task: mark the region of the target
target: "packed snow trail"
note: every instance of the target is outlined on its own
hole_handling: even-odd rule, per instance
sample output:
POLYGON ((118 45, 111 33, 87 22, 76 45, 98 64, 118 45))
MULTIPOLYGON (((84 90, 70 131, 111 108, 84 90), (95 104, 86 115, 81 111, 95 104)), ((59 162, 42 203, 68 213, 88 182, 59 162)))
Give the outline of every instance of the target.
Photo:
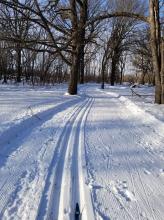
POLYGON ((163 170, 164 164, 164 124, 139 108, 128 99, 121 96, 106 89, 103 93, 100 89, 96 91, 89 93, 96 99, 89 115, 86 128, 86 146, 88 166, 90 177, 89 185, 92 189, 92 195, 94 203, 94 207, 97 213, 97 219, 135 219, 145 219, 160 220, 164 219, 164 174, 163 170))
POLYGON ((7 137, 10 138, 10 132, 4 132, 1 137, 1 173, 0 208, 1 206, 0 213, 1 218, 8 219, 14 218, 19 219, 35 219, 37 208, 38 210, 39 201, 43 193, 44 182, 51 174, 54 170, 54 161, 57 157, 56 153, 58 149, 57 145, 61 142, 57 140, 61 138, 63 129, 65 129, 66 124, 75 113, 85 102, 85 97, 79 97, 59 104, 54 107, 42 112, 38 113, 41 120, 33 116, 18 124, 14 127, 11 141, 7 142, 7 137), (34 199, 31 202, 31 199, 35 195, 34 199))
POLYGON ((12 219, 21 220, 74 220, 76 203, 80 206, 82 220, 129 220, 164 220, 164 210, 164 123, 139 107, 131 99, 129 87, 118 87, 100 90, 97 85, 80 86, 79 96, 65 96, 65 87, 58 91, 45 90, 34 93, 30 90, 23 91, 15 90, 3 90, 1 94, 8 94, 8 98, 3 101, 3 96, 0 95, 2 102, 2 110, 4 117, 0 116, 2 124, 0 132, 0 145, 1 149, 0 156, 0 219, 8 220, 12 219), (13 116, 11 109, 7 109, 7 100, 11 101, 13 96, 15 97, 13 105, 15 110, 13 116), (31 106, 33 112, 26 114, 27 106, 31 106), (17 100, 18 96, 18 109, 16 108, 17 100), (30 93, 30 100, 26 99, 30 93))
MULTIPOLYGON (((49 198, 47 210, 46 215, 46 219, 73 219, 75 214, 75 209, 77 201, 82 209, 85 205, 85 202, 90 204, 81 215, 86 219, 94 220, 91 200, 90 195, 85 188, 84 178, 88 178, 85 175, 85 170, 83 171, 84 168, 81 166, 85 166, 85 160, 82 161, 82 157, 84 156, 82 152, 84 148, 83 144, 84 142, 83 137, 83 131, 86 118, 92 104, 92 99, 89 99, 79 107, 65 125, 57 145, 59 146, 60 150, 59 156, 54 163, 52 180, 49 192, 49 198)), ((38 220, 42 219, 43 215, 42 210, 43 210, 44 202, 43 200, 38 213, 38 220)))

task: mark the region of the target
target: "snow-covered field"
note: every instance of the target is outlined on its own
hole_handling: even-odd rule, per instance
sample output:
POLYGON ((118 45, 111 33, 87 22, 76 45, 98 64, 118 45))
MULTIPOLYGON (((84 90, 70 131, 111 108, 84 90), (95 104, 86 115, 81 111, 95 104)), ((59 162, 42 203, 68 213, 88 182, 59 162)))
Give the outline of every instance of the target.
POLYGON ((40 220, 44 219, 51 220, 74 220, 76 203, 80 204, 81 220, 160 220, 164 219, 164 106, 153 104, 154 87, 147 87, 135 88, 135 92, 139 93, 141 97, 131 95, 130 87, 123 86, 107 87, 103 91, 99 89, 100 85, 88 84, 80 87, 79 94, 75 96, 66 95, 66 85, 61 86, 36 88, 13 86, 0 86, 0 219, 29 220, 40 220))

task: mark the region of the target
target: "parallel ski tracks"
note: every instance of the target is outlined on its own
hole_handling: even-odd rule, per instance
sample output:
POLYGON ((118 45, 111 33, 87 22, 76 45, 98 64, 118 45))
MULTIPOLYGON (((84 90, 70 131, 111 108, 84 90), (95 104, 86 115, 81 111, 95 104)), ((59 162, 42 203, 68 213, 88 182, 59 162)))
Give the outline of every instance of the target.
MULTIPOLYGON (((78 203, 82 212, 81 215, 86 220, 94 220, 94 216, 91 198, 89 190, 85 184, 86 174, 84 144, 84 132, 85 122, 89 111, 91 107, 93 102, 93 98, 87 98, 76 108, 71 116, 64 125, 63 130, 61 134, 57 143, 57 150, 54 154, 53 163, 53 172, 49 178, 50 185, 49 188, 49 195, 45 219, 50 220, 74 220, 76 202, 78 203)), ((41 217, 38 210, 38 220, 41 217)))
MULTIPOLYGON (((13 126, 12 126, 3 132, 0 136, 1 154, 2 155, 6 155, 6 147, 2 147, 6 144, 10 144, 8 140, 10 139, 11 140, 12 138, 12 142, 21 137, 22 138, 26 138, 24 137, 28 136, 32 129, 36 128, 40 126, 50 119, 56 114, 62 110, 62 111, 67 108, 78 103, 79 101, 79 99, 72 99, 74 100, 70 100, 63 102, 65 103, 59 103, 54 106, 42 111, 32 115, 19 123, 13 126)), ((16 148, 12 149, 13 151, 17 148, 15 147, 16 148)))
MULTIPOLYGON (((38 113, 37 116, 42 120, 38 120, 35 116, 35 115, 28 118, 23 121, 19 124, 18 124, 14 127, 10 128, 1 135, 1 139, 0 143, 2 146, 1 153, 1 161, 0 166, 3 166, 12 153, 18 151, 19 157, 21 153, 22 155, 27 154, 28 157, 31 157, 31 153, 27 151, 27 149, 26 148, 20 151, 19 152, 19 148, 23 145, 20 145, 20 143, 24 143, 23 141, 32 133, 35 128, 37 128, 53 118, 55 114, 59 113, 62 109, 62 112, 68 108, 73 106, 73 108, 71 108, 73 112, 78 108, 80 104, 84 102, 85 98, 82 97, 81 99, 77 99, 69 100, 63 103, 59 103, 52 107, 44 111, 38 113), (10 142, 4 149, 3 144, 5 144, 6 143, 8 138, 12 139, 12 142, 10 147, 10 142), (14 129, 14 131, 10 137, 10 130, 14 129), (23 142, 21 142, 17 140, 21 140, 23 142)), ((14 167, 9 167, 9 172, 11 173, 0 185, 1 191, 0 193, 1 197, 0 201, 2 209, 0 211, 0 217, 2 217, 7 206, 10 201, 9 197, 15 188, 16 183, 20 180, 21 176, 24 174, 25 170, 18 166, 14 167), (7 196, 6 194, 7 191, 7 196)), ((12 158, 16 158, 17 154, 12 158)), ((68 112, 68 116, 70 114, 69 110, 68 112)))

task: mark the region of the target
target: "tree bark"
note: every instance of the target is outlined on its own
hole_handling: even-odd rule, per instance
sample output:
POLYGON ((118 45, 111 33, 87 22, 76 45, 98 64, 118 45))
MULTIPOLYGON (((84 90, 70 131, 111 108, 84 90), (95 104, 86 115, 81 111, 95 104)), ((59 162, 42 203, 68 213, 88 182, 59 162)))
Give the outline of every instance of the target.
POLYGON ((84 52, 85 46, 85 32, 86 32, 85 28, 87 20, 88 14, 88 0, 83 0, 80 12, 80 23, 79 27, 80 35, 79 33, 80 40, 79 38, 80 42, 80 84, 84 84, 84 70, 85 66, 84 62, 85 50, 84 52))
POLYGON ((76 8, 76 0, 70 0, 71 11, 71 15, 72 31, 72 58, 71 69, 70 80, 68 89, 68 93, 71 95, 73 95, 77 94, 77 85, 78 81, 79 67, 79 48, 80 50, 79 46, 78 35, 79 35, 78 30, 78 18, 76 8))
POLYGON ((101 88, 102 89, 104 89, 105 79, 105 68, 102 64, 101 75, 102 79, 101 88))
POLYGON ((111 69, 111 76, 110 80, 111 82, 111 86, 114 86, 115 81, 116 77, 116 68, 117 62, 115 57, 116 56, 112 57, 112 62, 111 66, 112 64, 111 69))
POLYGON ((79 59, 78 52, 72 55, 72 63, 71 68, 70 81, 68 89, 68 93, 71 95, 73 95, 77 94, 77 86, 78 80, 79 64, 80 64, 79 59))
POLYGON ((120 59, 120 86, 123 82, 124 76, 125 65, 126 61, 126 54, 125 57, 120 59))
POLYGON ((84 48, 86 46, 82 45, 81 44, 80 53, 80 68, 79 73, 80 71, 80 84, 84 84, 84 70, 85 66, 84 61, 84 55, 85 57, 84 48))
POLYGON ((16 80, 18 83, 21 82, 22 69, 21 64, 21 50, 18 46, 17 51, 17 79, 16 80))
POLYGON ((75 0, 70 0, 71 12, 72 33, 72 53, 73 51, 72 56, 71 70, 70 81, 68 91, 71 95, 77 94, 77 89, 78 77, 80 73, 80 83, 84 83, 84 57, 85 37, 85 26, 87 19, 87 14, 88 0, 83 0, 81 5, 80 6, 80 21, 79 21, 77 13, 77 1, 75 0))
POLYGON ((7 84, 7 79, 6 72, 3 77, 3 81, 2 84, 7 84))
POLYGON ((161 104, 164 104, 164 39, 162 39, 161 48, 161 104))
POLYGON ((157 0, 149 0, 150 19, 150 26, 151 42, 152 58, 153 66, 155 77, 155 103, 160 104, 161 104, 161 92, 162 90, 161 85, 160 66, 161 62, 160 53, 160 31, 159 12, 159 1, 157 0))

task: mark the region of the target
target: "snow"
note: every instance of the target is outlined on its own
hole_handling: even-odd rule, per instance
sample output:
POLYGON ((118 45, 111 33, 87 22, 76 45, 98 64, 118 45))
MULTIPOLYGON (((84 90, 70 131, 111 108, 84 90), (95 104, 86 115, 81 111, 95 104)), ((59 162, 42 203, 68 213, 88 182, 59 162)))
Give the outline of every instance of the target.
POLYGON ((65 220, 74 218, 76 203, 80 203, 81 219, 88 220, 122 220, 126 219, 143 220, 162 220, 164 215, 164 106, 154 104, 154 87, 144 86, 138 86, 133 90, 142 96, 132 95, 131 90, 127 85, 113 87, 106 85, 105 90, 101 90, 99 84, 87 84, 80 87, 79 94, 75 96, 68 95, 66 85, 56 85, 52 87, 38 87, 6 85, 0 85, 0 204, 0 219, 8 220, 12 219, 31 220, 54 219, 65 220))

